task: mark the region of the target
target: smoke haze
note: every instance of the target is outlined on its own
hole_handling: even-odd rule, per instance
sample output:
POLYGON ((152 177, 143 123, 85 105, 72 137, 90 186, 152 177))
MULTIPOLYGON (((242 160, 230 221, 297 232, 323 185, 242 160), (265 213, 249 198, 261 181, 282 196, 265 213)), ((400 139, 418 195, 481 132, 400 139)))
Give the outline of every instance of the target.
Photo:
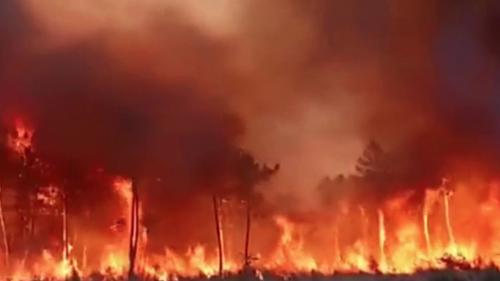
POLYGON ((293 194, 314 206, 315 198, 310 192, 324 175, 353 172, 358 157, 369 140, 374 139, 390 152, 398 168, 408 181, 433 185, 444 175, 473 166, 478 172, 497 172, 499 121, 498 109, 499 91, 498 41, 494 27, 498 22, 499 6, 492 1, 462 2, 442 1, 397 3, 393 1, 370 3, 359 1, 215 1, 208 5, 193 1, 77 1, 69 4, 65 1, 7 1, 1 3, 2 18, 0 80, 2 112, 6 115, 23 115, 36 128, 35 147, 46 158, 66 166, 77 165, 105 169, 114 173, 160 179, 171 188, 181 190, 221 185, 234 175, 233 167, 241 148, 250 151, 258 161, 281 164, 281 170, 263 191, 271 201, 293 194))

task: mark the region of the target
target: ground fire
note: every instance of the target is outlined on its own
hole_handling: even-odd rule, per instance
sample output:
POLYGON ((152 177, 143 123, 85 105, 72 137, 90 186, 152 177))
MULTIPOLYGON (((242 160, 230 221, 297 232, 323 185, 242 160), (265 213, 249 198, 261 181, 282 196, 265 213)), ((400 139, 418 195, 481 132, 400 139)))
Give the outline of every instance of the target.
MULTIPOLYGON (((111 206, 114 219, 110 219, 108 228, 85 231, 87 226, 79 224, 80 217, 73 217, 65 189, 59 185, 37 186, 30 206, 37 205, 23 227, 28 227, 29 235, 42 236, 43 240, 39 248, 28 247, 22 236, 16 237, 8 234, 17 231, 13 210, 6 207, 10 203, 4 192, 0 208, 3 243, 3 274, 17 280, 25 280, 38 276, 42 278, 67 278, 97 274, 116 277, 136 274, 162 280, 182 277, 211 276, 238 273, 246 267, 252 268, 257 276, 262 276, 263 272, 273 272, 277 274, 310 274, 314 272, 327 275, 337 273, 368 273, 407 274, 432 269, 449 269, 466 270, 497 267, 500 263, 498 242, 500 229, 496 219, 500 211, 498 202, 500 187, 496 181, 456 182, 444 177, 435 187, 425 188, 421 197, 416 197, 416 191, 405 190, 375 203, 348 196, 337 199, 319 212, 297 214, 274 210, 266 216, 257 216, 259 205, 255 206, 254 214, 245 209, 249 203, 230 195, 199 198, 214 208, 213 221, 199 221, 199 227, 213 229, 213 238, 206 241, 187 241, 185 249, 166 244, 159 250, 149 246, 152 238, 146 216, 148 205, 140 200, 140 186, 131 178, 121 175, 112 177, 101 187, 109 189, 111 195, 107 203, 111 206), (263 238, 258 233, 264 233, 272 239, 263 238)), ((28 168, 27 164, 37 151, 30 140, 37 132, 18 120, 13 125, 13 129, 5 138, 6 149, 22 167, 20 177, 11 183, 12 187, 3 186, 2 191, 17 192, 28 168)), ((371 143, 359 161, 366 166, 366 156, 381 153, 375 143, 371 143)), ((317 188, 346 184, 350 179, 327 180, 317 188)), ((271 175, 278 171, 263 165, 261 172, 271 175)), ((45 165, 39 163, 35 169, 47 169, 45 165)), ((193 220, 199 214, 193 213, 193 220)))
POLYGON ((498 33, 500 6, 496 1, 439 1, 235 0, 96 0, 74 1, 0 0, 0 279, 16 281, 39 280, 155 280, 371 280, 498 280, 500 275, 500 44, 498 33))

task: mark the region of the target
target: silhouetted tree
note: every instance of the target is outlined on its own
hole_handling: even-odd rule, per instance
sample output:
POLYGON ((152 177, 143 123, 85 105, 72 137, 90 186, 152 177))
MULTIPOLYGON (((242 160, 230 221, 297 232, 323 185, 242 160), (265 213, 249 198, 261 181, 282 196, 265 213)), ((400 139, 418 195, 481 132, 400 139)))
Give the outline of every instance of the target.
POLYGON ((368 144, 364 150, 362 154, 358 159, 355 167, 356 171, 360 176, 371 180, 375 180, 388 176, 389 172, 389 166, 387 153, 384 151, 378 143, 372 140, 368 144))

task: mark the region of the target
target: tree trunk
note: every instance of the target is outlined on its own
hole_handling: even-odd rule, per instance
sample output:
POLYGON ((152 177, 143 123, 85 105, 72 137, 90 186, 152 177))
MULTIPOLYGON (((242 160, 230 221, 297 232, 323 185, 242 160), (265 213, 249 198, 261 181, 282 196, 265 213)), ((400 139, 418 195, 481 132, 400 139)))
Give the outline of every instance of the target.
POLYGON ((67 261, 69 257, 69 252, 68 231, 68 224, 67 203, 67 197, 65 192, 63 190, 62 201, 62 208, 63 206, 62 215, 62 233, 63 251, 62 255, 64 261, 67 261))
POLYGON ((3 244, 5 255, 5 263, 8 268, 9 265, 10 249, 9 247, 7 235, 5 219, 3 209, 2 191, 0 186, 0 225, 2 233, 3 240, 3 244))
POLYGON ((245 266, 248 267, 250 266, 251 262, 251 258, 249 252, 250 237, 251 225, 251 205, 249 201, 247 201, 247 205, 246 222, 246 228, 245 245, 244 254, 245 262, 245 266))
POLYGON ((135 275, 135 266, 137 254, 138 241, 139 233, 139 199, 137 189, 135 182, 132 182, 132 192, 131 217, 130 228, 129 251, 129 268, 128 277, 130 281, 135 275))
POLYGON ((223 274, 223 262, 224 264, 223 258, 224 260, 222 241, 220 224, 219 209, 218 198, 214 194, 213 199, 214 215, 216 230, 218 247, 219 265, 219 275, 222 276, 223 274))

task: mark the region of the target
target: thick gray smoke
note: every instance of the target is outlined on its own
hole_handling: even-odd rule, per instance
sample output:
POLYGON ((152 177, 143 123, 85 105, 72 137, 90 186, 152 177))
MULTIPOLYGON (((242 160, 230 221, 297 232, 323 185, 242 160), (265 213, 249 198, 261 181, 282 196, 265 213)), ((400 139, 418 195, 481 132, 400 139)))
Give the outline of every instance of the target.
MULTIPOLYGON (((44 184, 54 183, 64 188, 71 204, 70 212, 86 223, 84 227, 101 223, 98 229, 106 230, 111 222, 109 217, 112 176, 131 177, 138 186, 145 206, 145 221, 155 237, 174 225, 181 225, 185 235, 169 237, 177 246, 194 241, 213 241, 213 232, 210 226, 193 232, 200 225, 185 220, 190 214, 211 225, 211 195, 234 196, 244 200, 255 195, 255 185, 270 178, 275 170, 259 164, 250 153, 240 148, 240 140, 244 136, 245 126, 238 113, 230 107, 225 98, 236 91, 239 75, 230 65, 225 43, 211 37, 182 16, 166 10, 167 18, 155 16, 139 30, 104 30, 68 40, 48 34, 34 15, 32 19, 28 6, 20 6, 17 1, 3 1, 0 10, 4 13, 0 47, 0 111, 4 136, 14 130, 15 120, 23 120, 34 129, 33 151, 27 164, 14 163, 10 175, 3 170, 3 183, 9 175, 14 180, 20 170, 22 175, 19 185, 38 187, 44 184), (99 219, 94 222, 91 218, 98 215, 99 219)), ((10 159, 6 153, 2 153, 2 166, 8 166, 10 159)), ((158 238, 159 246, 163 247, 165 242, 158 238)))
POLYGON ((244 146, 265 162, 281 162, 283 169, 273 182, 278 192, 306 198, 322 175, 352 171, 365 143, 374 138, 387 151, 401 182, 408 187, 436 185, 443 176, 471 172, 495 175, 498 169, 498 59, 498 41, 495 30, 500 8, 494 1, 431 1, 381 2, 351 1, 243 1, 233 6, 221 1, 205 13, 193 2, 163 4, 150 0, 143 4, 113 4, 109 1, 91 1, 79 9, 56 9, 57 5, 26 1, 18 10, 11 0, 3 4, 10 12, 2 19, 8 23, 2 46, 2 111, 26 114, 38 129, 36 141, 39 152, 55 162, 80 164, 106 168, 113 172, 157 177, 173 188, 213 185, 220 186, 232 181, 234 158, 239 159, 239 147, 244 146))

